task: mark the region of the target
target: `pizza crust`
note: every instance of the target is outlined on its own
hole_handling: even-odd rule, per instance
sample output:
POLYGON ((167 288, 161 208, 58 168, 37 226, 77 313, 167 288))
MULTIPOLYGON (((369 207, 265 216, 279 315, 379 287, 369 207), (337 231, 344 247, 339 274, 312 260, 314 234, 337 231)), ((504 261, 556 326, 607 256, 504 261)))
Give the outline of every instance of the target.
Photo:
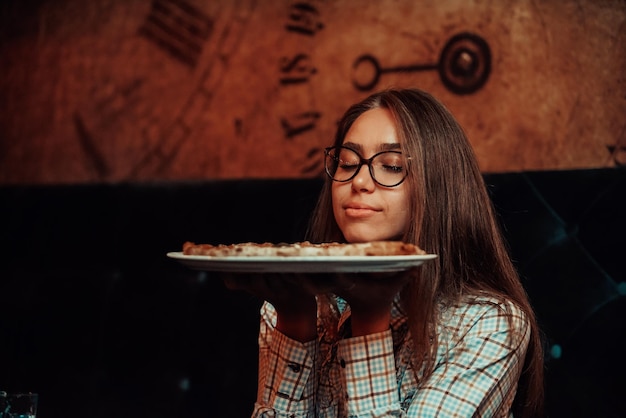
POLYGON ((184 242, 183 247, 183 254, 220 257, 300 257, 323 256, 376 256, 421 255, 426 253, 416 245, 399 241, 378 241, 363 243, 328 243, 314 244, 304 240, 304 242, 275 244, 271 243, 258 243, 250 242, 226 245, 196 244, 192 242, 184 242))

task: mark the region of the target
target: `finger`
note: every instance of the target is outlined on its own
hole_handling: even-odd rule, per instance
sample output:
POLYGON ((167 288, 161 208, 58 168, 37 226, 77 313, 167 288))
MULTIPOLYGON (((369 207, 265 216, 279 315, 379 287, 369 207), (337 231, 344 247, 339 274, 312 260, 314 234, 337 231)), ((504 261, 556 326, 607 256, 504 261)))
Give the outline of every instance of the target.
POLYGON ((358 282, 364 279, 367 279, 367 274, 363 275, 358 273, 346 273, 337 275, 337 280, 336 285, 339 290, 352 290, 356 287, 358 282))
POLYGON ((221 275, 220 273, 220 278, 224 284, 227 289, 232 290, 241 290, 242 287, 240 278, 236 275, 231 273, 222 273, 221 275))
POLYGON ((285 279, 279 275, 270 275, 266 274, 259 277, 256 279, 263 283, 264 288, 268 291, 268 293, 279 297, 283 296, 287 293, 286 289, 289 285, 285 279))
POLYGON ((335 274, 327 273, 316 273, 312 274, 305 274, 299 275, 298 280, 307 291, 312 294, 330 293, 334 291, 337 287, 337 277, 335 274))

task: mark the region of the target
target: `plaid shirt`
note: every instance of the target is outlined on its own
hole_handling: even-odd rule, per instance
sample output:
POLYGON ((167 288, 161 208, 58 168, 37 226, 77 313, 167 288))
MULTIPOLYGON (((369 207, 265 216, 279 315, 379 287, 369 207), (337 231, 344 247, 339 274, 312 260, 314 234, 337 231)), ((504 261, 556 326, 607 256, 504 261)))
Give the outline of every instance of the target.
POLYGON ((503 304, 495 300, 482 297, 442 310, 438 327, 439 348, 433 374, 425 381, 420 381, 421 373, 416 377, 411 365, 413 348, 408 329, 407 319, 396 302, 393 307, 390 330, 376 334, 349 338, 349 309, 343 301, 338 300, 339 310, 333 323, 319 324, 318 340, 305 343, 294 341, 274 329, 276 314, 272 306, 266 302, 261 310, 259 381, 257 400, 252 417, 294 418, 333 417, 513 417, 510 412, 529 339, 530 329, 524 313, 512 303, 503 304))

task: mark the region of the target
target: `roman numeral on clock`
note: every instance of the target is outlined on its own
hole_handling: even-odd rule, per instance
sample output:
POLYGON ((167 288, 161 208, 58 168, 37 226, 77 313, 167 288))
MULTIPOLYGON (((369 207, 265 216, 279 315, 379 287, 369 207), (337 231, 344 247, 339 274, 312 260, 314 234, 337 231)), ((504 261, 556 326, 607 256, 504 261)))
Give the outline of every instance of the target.
POLYGON ((153 0, 150 11, 144 23, 139 29, 140 33, 148 38, 174 58, 191 67, 195 67, 201 55, 204 42, 209 38, 213 27, 213 21, 200 10, 183 0, 153 0))

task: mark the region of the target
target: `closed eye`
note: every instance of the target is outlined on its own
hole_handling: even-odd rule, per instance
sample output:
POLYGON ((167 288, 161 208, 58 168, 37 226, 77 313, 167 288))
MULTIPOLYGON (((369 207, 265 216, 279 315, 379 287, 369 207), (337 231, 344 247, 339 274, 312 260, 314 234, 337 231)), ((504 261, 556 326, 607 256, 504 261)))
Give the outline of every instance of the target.
POLYGON ((355 161, 347 161, 339 159, 338 160, 338 167, 345 170, 351 170, 355 169, 359 166, 359 162, 355 161))
POLYGON ((356 163, 341 163, 340 162, 339 167, 347 169, 356 167, 359 165, 356 163))
POLYGON ((392 171, 397 173, 401 173, 404 169, 402 166, 396 165, 382 165, 382 168, 387 171, 392 171))

